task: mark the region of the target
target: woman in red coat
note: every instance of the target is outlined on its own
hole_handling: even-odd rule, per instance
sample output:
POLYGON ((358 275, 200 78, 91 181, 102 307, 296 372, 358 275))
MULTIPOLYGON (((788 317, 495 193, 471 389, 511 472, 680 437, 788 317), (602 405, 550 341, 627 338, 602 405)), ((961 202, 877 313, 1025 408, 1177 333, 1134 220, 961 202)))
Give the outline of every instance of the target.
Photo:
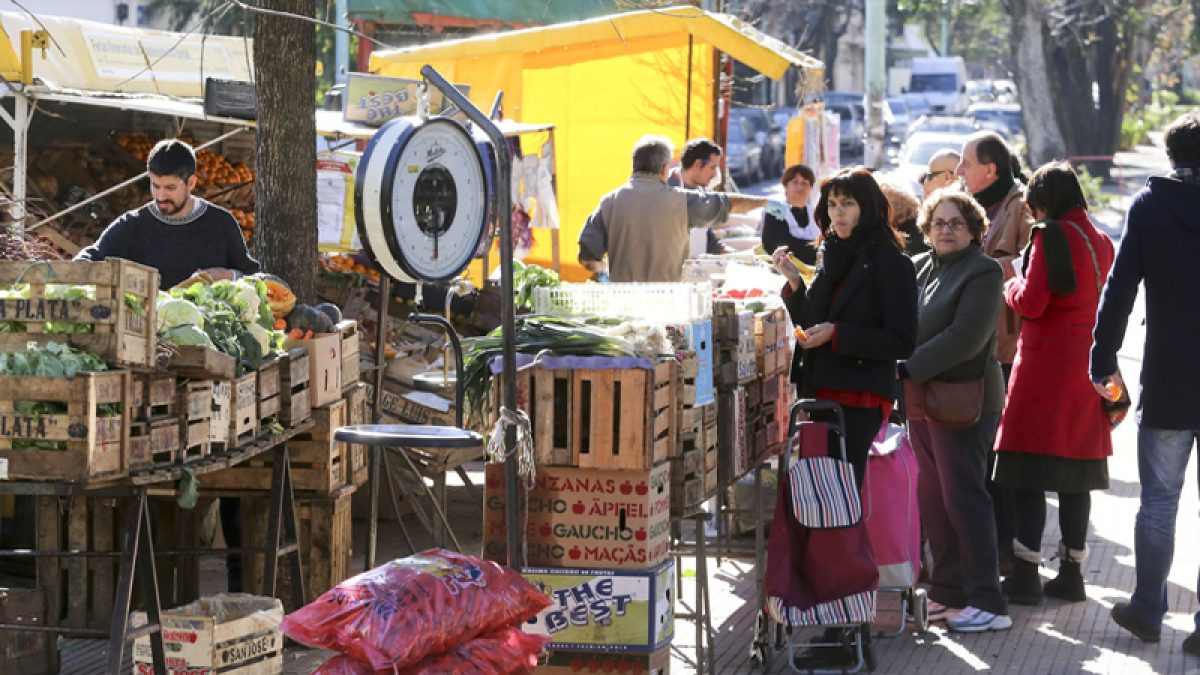
POLYGON ((1073 170, 1064 163, 1048 163, 1031 177, 1025 201, 1039 223, 1026 253, 1013 263, 1017 275, 1005 284, 1005 302, 1024 319, 1005 406, 996 442, 995 483, 1014 488, 1016 495, 1016 533, 1013 574, 1004 583, 1011 603, 1038 604, 1046 594, 1072 601, 1086 600, 1080 566, 1087 554, 1086 535, 1090 512, 1090 491, 1109 487, 1107 459, 1112 453, 1109 421, 1088 375, 1089 353, 1100 290, 1115 256, 1112 241, 1093 226, 1086 212, 1087 204, 1073 170), (1043 588, 1038 575, 1041 542, 1046 519, 1045 491, 1059 493, 1060 574, 1043 588))

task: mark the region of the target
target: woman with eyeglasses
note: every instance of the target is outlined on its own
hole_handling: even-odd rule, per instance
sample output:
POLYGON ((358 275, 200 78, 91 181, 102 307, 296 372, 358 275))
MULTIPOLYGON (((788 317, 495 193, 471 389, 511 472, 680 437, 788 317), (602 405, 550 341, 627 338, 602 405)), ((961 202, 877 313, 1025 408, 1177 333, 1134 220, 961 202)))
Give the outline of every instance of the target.
MULTIPOLYGON (((838 402, 843 410, 845 449, 860 491, 866 477, 868 450, 894 405, 896 363, 911 354, 916 335, 916 284, 913 264, 903 251, 903 239, 888 225, 889 205, 872 173, 864 168, 846 168, 823 181, 814 215, 819 227, 817 269, 807 293, 799 272, 781 247, 773 254, 776 267, 788 281, 782 294, 794 324, 802 327, 807 337, 798 338, 799 348, 794 356, 792 376, 802 397, 838 402)), ((812 648, 802 653, 798 662, 805 667, 838 667, 853 660, 842 648, 812 648)), ((841 629, 828 629, 821 642, 838 643, 842 639, 841 629)), ((839 448, 831 442, 830 453, 836 456, 839 448)))
POLYGON ((816 249, 814 243, 820 233, 820 228, 813 216, 812 192, 816 181, 814 171, 806 165, 798 164, 787 168, 782 175, 781 182, 785 190, 786 205, 774 203, 764 210, 761 226, 761 238, 764 251, 772 255, 783 246, 804 263, 811 266, 816 264, 816 249))
POLYGON ((1110 239, 1094 227, 1087 214, 1087 203, 1073 169, 1064 163, 1050 163, 1038 169, 1030 180, 1024 200, 1038 222, 1024 255, 1013 262, 1015 276, 1004 286, 1004 300, 1023 320, 1006 405, 995 446, 997 453, 994 481, 1014 489, 1016 507, 1013 575, 1004 581, 1011 602, 1038 605, 1045 594, 1075 603, 1087 599, 1080 567, 1087 555, 1086 537, 1090 514, 1090 491, 1109 488, 1107 459, 1112 453, 1111 426, 1087 371, 1101 287, 1114 260, 1114 247, 1110 239), (1057 492, 1061 539, 1058 547, 1059 575, 1043 586, 1038 573, 1046 514, 1046 491, 1057 492))
POLYGON ((981 243, 988 224, 984 210, 970 195, 953 186, 933 192, 922 207, 918 223, 932 250, 914 258, 919 289, 917 345, 912 355, 897 368, 904 387, 909 436, 918 459, 918 505, 932 554, 929 620, 945 620, 952 631, 973 632, 1009 629, 1012 625, 999 577, 996 532, 991 499, 986 488, 987 458, 1004 403, 1003 376, 994 351, 1002 300, 1003 273, 998 263, 982 252, 981 243), (925 408, 925 390, 931 381, 983 383, 972 392, 980 414, 974 423, 949 423, 943 410, 934 415, 925 408))

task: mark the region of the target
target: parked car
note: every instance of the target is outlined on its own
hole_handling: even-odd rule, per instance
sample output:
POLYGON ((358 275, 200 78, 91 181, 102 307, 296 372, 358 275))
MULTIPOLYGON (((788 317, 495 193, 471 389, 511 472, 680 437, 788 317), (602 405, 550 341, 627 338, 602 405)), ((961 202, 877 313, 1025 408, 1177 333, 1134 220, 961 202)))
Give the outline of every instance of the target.
POLYGON ((968 115, 977 126, 997 128, 1007 138, 1011 139, 1023 134, 1023 122, 1020 104, 1012 103, 976 103, 969 107, 968 115))
POLYGON ((905 141, 901 149, 896 172, 906 184, 911 187, 916 195, 922 195, 920 177, 927 168, 930 158, 940 150, 949 149, 959 152, 971 132, 923 132, 912 133, 905 141))
POLYGON ((855 104, 862 105, 864 100, 864 94, 860 92, 832 91, 826 91, 824 94, 824 100, 827 107, 838 105, 855 104))
POLYGON ((731 177, 738 182, 746 185, 758 182, 762 175, 762 149, 756 141, 747 121, 743 118, 731 117, 729 121, 728 132, 726 140, 726 166, 731 177))
POLYGON ((885 141, 889 143, 901 143, 907 134, 910 122, 909 109, 904 99, 898 97, 886 99, 883 110, 885 133, 885 141))
POLYGON ((834 105, 827 105, 826 109, 840 117, 839 129, 840 140, 839 145, 841 150, 847 152, 857 152, 862 150, 864 145, 865 133, 864 111, 862 105, 848 104, 838 104, 834 105))
POLYGON ((909 125, 907 134, 908 138, 917 133, 944 133, 967 134, 977 131, 977 126, 974 121, 967 117, 939 115, 922 115, 909 125))
POLYGON ((740 119, 745 121, 755 141, 761 149, 761 175, 767 177, 782 171, 781 167, 785 148, 783 138, 780 131, 773 121, 767 109, 760 107, 732 107, 731 112, 731 122, 740 119))

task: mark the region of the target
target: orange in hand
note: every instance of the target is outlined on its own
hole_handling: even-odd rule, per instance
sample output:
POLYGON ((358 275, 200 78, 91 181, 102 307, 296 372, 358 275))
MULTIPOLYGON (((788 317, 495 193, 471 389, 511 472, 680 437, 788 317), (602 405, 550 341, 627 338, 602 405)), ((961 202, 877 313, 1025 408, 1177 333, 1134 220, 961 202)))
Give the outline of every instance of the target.
POLYGON ((1123 392, 1120 385, 1113 381, 1109 381, 1105 386, 1106 389, 1110 397, 1110 400, 1114 401, 1119 400, 1123 392))
POLYGON ((806 332, 799 326, 794 327, 794 334, 797 339, 803 341, 808 341, 808 336, 806 332))

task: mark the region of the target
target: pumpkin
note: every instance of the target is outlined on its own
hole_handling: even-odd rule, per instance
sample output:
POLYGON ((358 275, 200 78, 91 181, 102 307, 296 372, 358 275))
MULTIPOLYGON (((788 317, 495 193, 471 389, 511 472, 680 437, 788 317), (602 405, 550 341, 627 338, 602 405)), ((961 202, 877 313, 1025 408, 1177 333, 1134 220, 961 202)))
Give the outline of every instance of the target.
POLYGON ((283 280, 276 276, 268 274, 261 274, 256 276, 263 281, 267 289, 267 296, 273 318, 278 319, 286 317, 296 306, 297 298, 290 288, 283 280))

